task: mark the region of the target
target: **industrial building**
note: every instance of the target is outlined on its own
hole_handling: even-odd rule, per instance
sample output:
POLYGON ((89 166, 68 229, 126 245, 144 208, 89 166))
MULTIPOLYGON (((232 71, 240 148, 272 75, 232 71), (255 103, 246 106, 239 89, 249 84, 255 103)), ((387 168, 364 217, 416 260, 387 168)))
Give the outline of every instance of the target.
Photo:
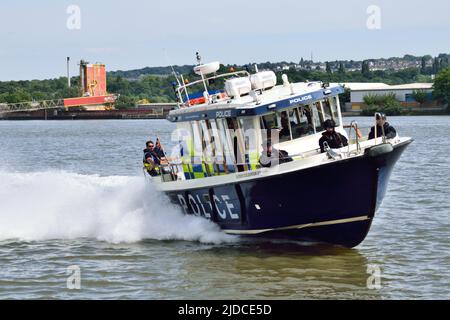
POLYGON ((435 109, 438 107, 432 96, 433 84, 431 83, 416 83, 397 85, 390 85, 383 83, 340 83, 346 88, 350 89, 350 103, 345 104, 345 111, 350 112, 359 112, 367 107, 364 101, 364 97, 370 95, 382 95, 395 94, 396 99, 401 103, 402 107, 409 109, 435 109), (415 90, 422 90, 428 93, 427 100, 425 103, 421 104, 414 100, 413 95, 415 90))
POLYGON ((104 64, 90 64, 82 59, 80 62, 80 83, 82 84, 80 90, 80 97, 64 99, 64 106, 66 109, 75 107, 79 107, 87 111, 99 111, 110 110, 114 108, 114 104, 117 98, 115 95, 107 93, 106 68, 104 64))

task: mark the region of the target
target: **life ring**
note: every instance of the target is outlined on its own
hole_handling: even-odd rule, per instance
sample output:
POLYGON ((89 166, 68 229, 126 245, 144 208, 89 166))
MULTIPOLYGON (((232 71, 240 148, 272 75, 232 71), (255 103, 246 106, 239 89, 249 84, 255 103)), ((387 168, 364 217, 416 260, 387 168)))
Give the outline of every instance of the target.
MULTIPOLYGON (((207 103, 205 97, 202 96, 202 97, 191 99, 187 101, 187 105, 190 106, 198 105, 207 103)), ((222 93, 218 93, 210 96, 214 96, 216 101, 225 99, 227 96, 224 92, 220 92, 222 93)))

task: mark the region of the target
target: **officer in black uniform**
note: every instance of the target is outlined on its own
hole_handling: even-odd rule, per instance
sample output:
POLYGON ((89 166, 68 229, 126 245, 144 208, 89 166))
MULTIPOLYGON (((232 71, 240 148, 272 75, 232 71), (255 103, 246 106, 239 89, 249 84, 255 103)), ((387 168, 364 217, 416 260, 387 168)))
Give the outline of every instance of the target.
MULTIPOLYGON (((376 115, 377 135, 377 137, 381 137, 383 134, 383 128, 384 130, 385 138, 390 139, 394 138, 397 134, 395 128, 390 125, 386 120, 386 115, 383 113, 376 115)), ((375 137, 375 126, 373 126, 369 134, 368 139, 374 139, 375 137)))
POLYGON ((333 149, 340 148, 345 147, 343 146, 348 146, 348 141, 346 137, 339 133, 335 131, 335 129, 336 125, 334 120, 330 119, 329 119, 324 122, 323 128, 324 127, 326 131, 322 134, 322 136, 319 141, 319 145, 322 153, 325 152, 325 142, 327 143, 329 147, 333 149))

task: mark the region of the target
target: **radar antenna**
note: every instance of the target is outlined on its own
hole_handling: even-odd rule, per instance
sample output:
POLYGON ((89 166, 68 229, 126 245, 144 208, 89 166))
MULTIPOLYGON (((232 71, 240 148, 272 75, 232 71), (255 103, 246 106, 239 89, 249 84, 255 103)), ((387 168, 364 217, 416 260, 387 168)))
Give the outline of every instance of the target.
POLYGON ((196 52, 196 57, 198 65, 201 65, 201 57, 199 53, 200 52, 196 52))

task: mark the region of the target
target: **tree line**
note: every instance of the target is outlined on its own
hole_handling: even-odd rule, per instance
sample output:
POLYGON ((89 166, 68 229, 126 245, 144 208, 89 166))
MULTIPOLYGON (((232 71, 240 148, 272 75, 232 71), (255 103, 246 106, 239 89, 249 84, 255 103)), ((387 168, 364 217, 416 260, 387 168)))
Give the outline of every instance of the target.
MULTIPOLYGON (((371 71, 367 64, 363 62, 361 70, 355 71, 346 71, 345 66, 342 62, 334 72, 330 64, 327 64, 326 70, 291 70, 275 71, 280 84, 282 74, 287 74, 291 82, 312 81, 335 82, 382 82, 394 85, 415 82, 431 82, 430 70, 423 70, 419 68, 410 68, 396 71, 392 70, 379 70, 371 71)), ((109 93, 121 95, 116 105, 117 108, 125 108, 134 107, 139 101, 158 102, 173 102, 177 101, 173 86, 176 78, 172 75, 152 75, 142 76, 135 80, 126 79, 117 73, 108 73, 107 80, 107 89, 109 93)), ((67 78, 63 77, 57 79, 41 80, 0 82, 0 103, 15 103, 20 102, 46 100, 76 97, 80 95, 79 78, 73 76, 71 89, 67 84, 67 78)), ((435 86, 435 96, 448 103, 450 89, 446 83, 449 77, 450 69, 446 60, 438 58, 435 62, 436 66, 432 67, 438 70, 435 86)), ((220 72, 232 70, 250 70, 254 66, 222 65, 220 72)), ((192 72, 184 72, 184 79, 191 82, 200 78, 192 72)), ((218 80, 214 83, 210 83, 212 89, 223 89, 223 80, 218 80)), ((268 68, 260 65, 260 70, 268 68)), ((197 90, 202 90, 202 86, 198 86, 197 90)))

